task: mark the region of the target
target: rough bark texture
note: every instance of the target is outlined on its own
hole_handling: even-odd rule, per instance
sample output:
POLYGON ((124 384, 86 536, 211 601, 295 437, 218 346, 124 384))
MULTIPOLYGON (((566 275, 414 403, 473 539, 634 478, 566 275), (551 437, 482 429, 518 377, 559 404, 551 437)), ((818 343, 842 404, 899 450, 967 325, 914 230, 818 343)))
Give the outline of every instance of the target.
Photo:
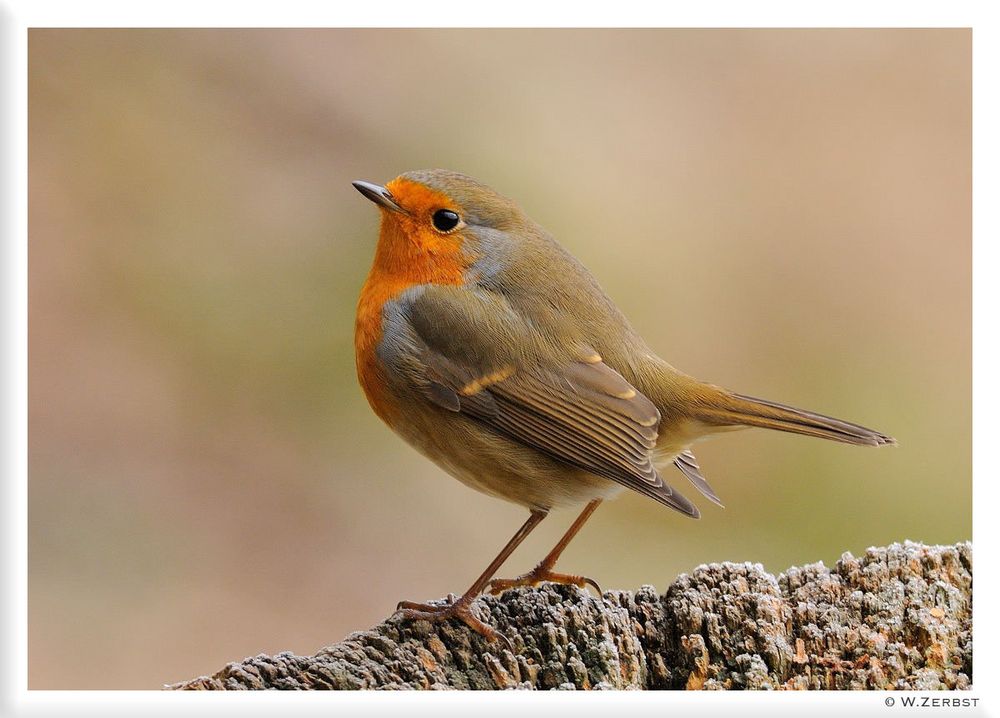
POLYGON ((307 657, 283 653, 232 663, 214 675, 172 685, 170 689, 686 689, 969 689, 972 672, 972 545, 930 546, 908 542, 869 550, 860 559, 846 553, 831 570, 820 563, 790 569, 776 578, 756 563, 707 564, 677 578, 662 597, 649 585, 636 592, 609 591, 600 599, 576 588, 546 584, 534 589, 517 589, 476 601, 480 616, 508 636, 517 650, 513 655, 497 643, 489 643, 456 622, 402 624, 392 619, 307 657))

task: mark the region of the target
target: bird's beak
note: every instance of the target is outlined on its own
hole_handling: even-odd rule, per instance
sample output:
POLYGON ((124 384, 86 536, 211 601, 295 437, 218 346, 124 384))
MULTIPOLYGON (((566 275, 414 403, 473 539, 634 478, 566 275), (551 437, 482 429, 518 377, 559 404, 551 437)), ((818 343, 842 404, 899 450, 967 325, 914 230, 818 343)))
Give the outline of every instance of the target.
POLYGON ((383 186, 363 181, 354 181, 352 184, 361 194, 381 207, 394 212, 406 213, 406 211, 395 202, 390 192, 383 186))

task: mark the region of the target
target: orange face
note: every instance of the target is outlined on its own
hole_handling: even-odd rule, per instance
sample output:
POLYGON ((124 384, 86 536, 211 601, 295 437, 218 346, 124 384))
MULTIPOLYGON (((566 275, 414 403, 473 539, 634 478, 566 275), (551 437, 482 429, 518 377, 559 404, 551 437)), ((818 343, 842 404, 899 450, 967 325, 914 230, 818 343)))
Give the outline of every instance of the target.
POLYGON ((471 260, 463 251, 461 230, 465 225, 460 219, 455 203, 444 194, 407 179, 397 178, 386 185, 400 211, 379 205, 382 216, 380 234, 372 269, 365 290, 376 292, 386 301, 414 284, 434 283, 441 284, 460 284, 471 260))
POLYGON ((400 177, 388 183, 386 188, 404 212, 386 211, 383 206, 383 232, 386 220, 396 222, 413 243, 431 253, 438 254, 457 248, 461 243, 461 230, 466 226, 461 220, 459 208, 454 200, 443 193, 411 180, 400 177))

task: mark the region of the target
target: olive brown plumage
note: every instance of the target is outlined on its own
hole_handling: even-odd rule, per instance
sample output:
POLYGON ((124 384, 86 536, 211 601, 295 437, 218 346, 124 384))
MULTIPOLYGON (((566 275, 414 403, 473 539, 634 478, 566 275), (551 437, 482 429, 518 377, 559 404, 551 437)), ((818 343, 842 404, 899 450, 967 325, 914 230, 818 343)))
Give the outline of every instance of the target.
POLYGON ((530 518, 466 594, 447 606, 401 603, 402 617, 438 620, 455 617, 489 638, 503 638, 471 613, 471 600, 489 585, 494 590, 546 580, 597 585, 588 579, 551 571, 561 552, 600 502, 625 486, 693 518, 700 516, 697 507, 664 480, 659 469, 672 463, 708 500, 722 504, 702 474, 690 446, 710 434, 741 427, 762 427, 860 445, 893 444, 894 440, 882 433, 824 415, 742 395, 697 380, 673 368, 650 349, 586 269, 515 204, 472 178, 443 169, 402 174, 384 187, 359 181, 354 186, 382 209, 381 229, 374 262, 359 301, 356 328, 356 352, 359 380, 375 412, 402 437, 461 481, 479 490, 527 506, 530 518), (492 579, 499 566, 551 508, 581 504, 587 507, 553 551, 530 573, 513 580, 492 579))

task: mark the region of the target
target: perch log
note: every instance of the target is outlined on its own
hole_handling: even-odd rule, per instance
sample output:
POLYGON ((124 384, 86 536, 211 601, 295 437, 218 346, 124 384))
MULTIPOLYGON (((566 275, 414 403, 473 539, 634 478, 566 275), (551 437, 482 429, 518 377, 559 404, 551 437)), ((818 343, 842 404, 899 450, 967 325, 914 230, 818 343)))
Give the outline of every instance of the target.
POLYGON ((393 618, 306 657, 285 653, 258 656, 228 665, 215 674, 168 686, 172 689, 882 689, 969 689, 972 672, 972 545, 932 546, 908 542, 868 550, 859 558, 846 553, 831 570, 820 563, 791 568, 776 578, 756 563, 706 564, 678 577, 661 597, 650 585, 633 592, 616 590, 597 598, 577 588, 547 584, 480 598, 475 605, 480 616, 507 636, 516 648, 512 654, 500 643, 489 643, 457 622, 401 624, 393 618))

